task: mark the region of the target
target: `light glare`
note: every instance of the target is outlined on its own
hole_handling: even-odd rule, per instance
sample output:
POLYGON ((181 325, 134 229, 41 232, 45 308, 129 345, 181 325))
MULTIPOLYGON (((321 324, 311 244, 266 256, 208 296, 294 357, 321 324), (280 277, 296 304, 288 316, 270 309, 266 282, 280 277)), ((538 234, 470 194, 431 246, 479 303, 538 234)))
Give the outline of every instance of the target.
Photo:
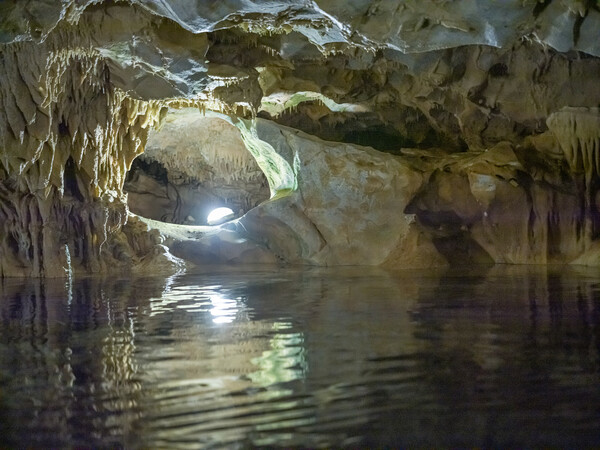
POLYGON ((220 207, 211 211, 207 218, 207 223, 210 225, 216 225, 224 222, 229 219, 233 218, 234 214, 230 208, 224 207, 220 207))

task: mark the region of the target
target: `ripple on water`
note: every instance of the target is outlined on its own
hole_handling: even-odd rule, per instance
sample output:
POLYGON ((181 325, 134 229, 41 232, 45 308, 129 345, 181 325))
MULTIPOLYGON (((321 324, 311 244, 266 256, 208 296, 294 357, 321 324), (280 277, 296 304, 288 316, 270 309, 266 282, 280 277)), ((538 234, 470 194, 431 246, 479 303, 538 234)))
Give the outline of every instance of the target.
POLYGON ((192 274, 171 279, 73 280, 67 293, 64 283, 30 284, 4 280, 0 297, 0 446, 106 446, 192 448, 267 446, 307 447, 494 446, 600 446, 598 431, 600 420, 600 304, 595 273, 490 267, 467 273, 414 271, 394 274, 365 268, 359 269, 301 269, 192 274))

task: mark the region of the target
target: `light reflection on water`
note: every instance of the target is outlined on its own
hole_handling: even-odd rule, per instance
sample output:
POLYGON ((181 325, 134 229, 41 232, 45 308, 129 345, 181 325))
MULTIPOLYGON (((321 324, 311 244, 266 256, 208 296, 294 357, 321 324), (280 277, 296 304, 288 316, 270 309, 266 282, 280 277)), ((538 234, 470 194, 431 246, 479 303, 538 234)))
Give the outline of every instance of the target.
POLYGON ((70 290, 63 282, 2 280, 0 296, 0 446, 49 447, 89 446, 195 448, 265 446, 307 447, 448 446, 600 446, 600 283, 593 270, 515 267, 495 267, 446 271, 412 271, 393 274, 366 268, 246 270, 184 275, 173 279, 73 280, 70 290))

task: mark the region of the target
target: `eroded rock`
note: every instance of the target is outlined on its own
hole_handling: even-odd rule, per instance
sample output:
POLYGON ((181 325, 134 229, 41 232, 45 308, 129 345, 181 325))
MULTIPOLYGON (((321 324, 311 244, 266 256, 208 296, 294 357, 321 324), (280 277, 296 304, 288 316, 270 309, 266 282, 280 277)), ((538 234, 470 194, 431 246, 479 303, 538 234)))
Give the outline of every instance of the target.
MULTIPOLYGON (((0 4, 0 276, 64 276, 68 273, 103 272, 154 266, 178 271, 181 264, 167 253, 160 239, 130 219, 123 183, 134 159, 144 151, 149 130, 158 127, 169 107, 219 111, 238 129, 248 154, 210 134, 202 157, 188 149, 193 146, 184 124, 177 125, 184 140, 172 148, 148 149, 147 159, 161 162, 168 180, 181 179, 179 199, 195 204, 199 179, 211 183, 212 196, 227 197, 245 212, 267 188, 243 187, 245 199, 219 193, 232 179, 251 185, 260 176, 254 159, 269 183, 271 201, 249 211, 241 220, 198 237, 166 240, 174 250, 178 242, 200 240, 194 251, 190 245, 179 252, 199 261, 280 261, 319 264, 365 264, 398 267, 487 262, 530 263, 572 262, 600 265, 597 241, 600 231, 598 106, 600 102, 600 42, 597 35, 600 13, 593 1, 412 1, 249 1, 209 2, 198 0, 61 1, 27 0, 0 4), (326 139, 320 140, 274 122, 326 139), (386 153, 353 144, 372 145, 386 153)), ((142 191, 152 195, 151 216, 181 222, 194 217, 191 209, 176 212, 168 186, 145 173, 130 198, 141 203, 142 191)))
POLYGON ((68 272, 98 272, 130 267, 130 261, 121 261, 112 254, 110 247, 127 221, 127 209, 122 188, 126 173, 135 157, 142 152, 149 127, 158 124, 161 108, 159 104, 131 99, 110 84, 106 65, 87 51, 64 51, 58 42, 49 38, 44 45, 19 43, 4 46, 0 63, 1 78, 6 81, 0 87, 0 95, 4 108, 0 109, 0 220, 2 224, 0 270, 1 276, 64 276, 68 272))
POLYGON ((394 268, 489 263, 540 264, 590 261, 595 235, 586 232, 594 213, 586 205, 575 179, 564 179, 558 188, 532 176, 534 165, 522 166, 511 143, 504 142, 484 152, 470 152, 440 156, 436 151, 405 150, 403 156, 395 156, 346 144, 325 142, 291 129, 281 128, 270 122, 257 121, 257 135, 269 143, 295 167, 298 178, 298 189, 288 196, 263 204, 243 217, 234 229, 267 247, 283 261, 324 265, 383 265, 394 268))
POLYGON ((205 226, 208 214, 214 209, 223 206, 230 207, 237 218, 270 197, 267 180, 251 154, 246 148, 238 129, 219 117, 202 115, 197 109, 184 108, 170 112, 160 130, 151 132, 144 154, 136 162, 125 186, 131 211, 148 218, 170 222, 205 226))

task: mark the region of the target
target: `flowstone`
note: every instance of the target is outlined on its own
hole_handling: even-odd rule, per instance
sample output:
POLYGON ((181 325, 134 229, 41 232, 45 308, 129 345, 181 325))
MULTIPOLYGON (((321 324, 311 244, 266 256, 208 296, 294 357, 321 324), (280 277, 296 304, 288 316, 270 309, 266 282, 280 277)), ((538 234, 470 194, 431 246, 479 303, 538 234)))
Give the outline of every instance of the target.
POLYGON ((127 208, 122 188, 126 173, 135 157, 143 151, 148 129, 158 123, 162 107, 158 104, 132 99, 110 85, 106 64, 86 51, 67 52, 50 38, 42 45, 16 43, 4 47, 0 61, 0 97, 3 108, 0 115, 0 276, 16 276, 59 277, 82 272, 106 272, 131 268, 132 258, 122 259, 115 243, 123 240, 121 228, 127 223, 127 208))

